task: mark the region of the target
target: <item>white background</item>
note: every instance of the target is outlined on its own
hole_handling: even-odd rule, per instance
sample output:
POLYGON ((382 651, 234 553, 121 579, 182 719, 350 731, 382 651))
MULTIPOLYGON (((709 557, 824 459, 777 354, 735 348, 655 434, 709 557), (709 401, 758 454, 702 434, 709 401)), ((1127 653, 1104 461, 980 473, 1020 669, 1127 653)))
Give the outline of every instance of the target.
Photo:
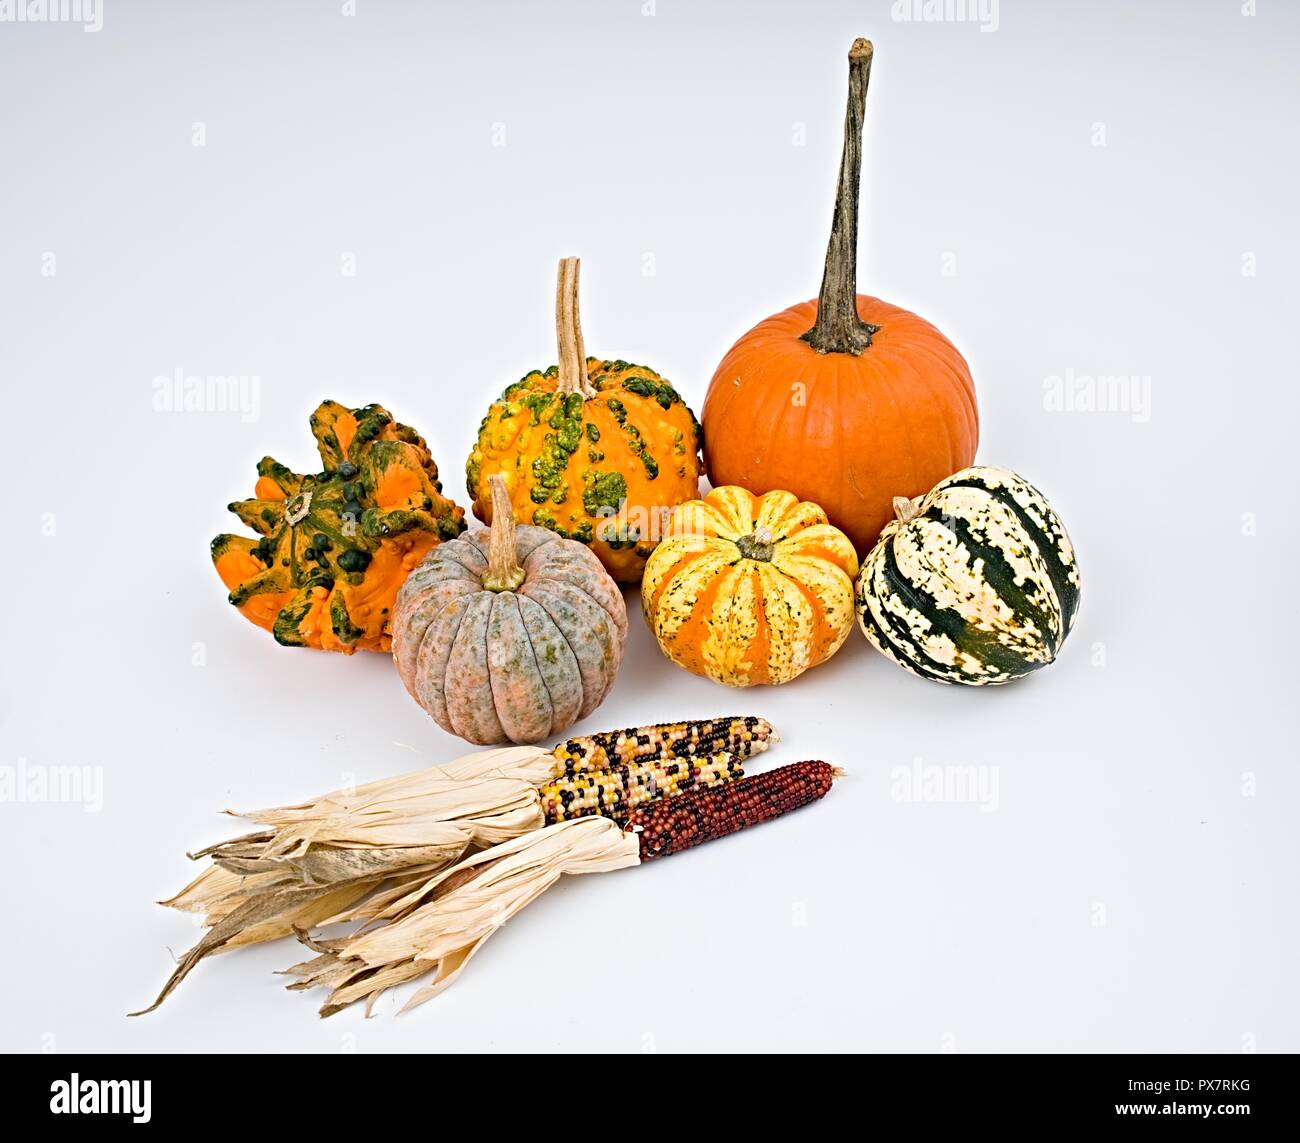
POLYGON ((3 1041, 8 1050, 794 1049, 1298 1051, 1300 1046, 1296 747, 1296 314, 1300 9, 1284 3, 1058 3, 1003 0, 993 23, 898 21, 888 3, 697 3, 393 4, 148 4, 109 0, 99 33, 65 25, 0 24, 0 373, 5 395, 0 763, 103 767, 102 812, 71 804, 0 803, 3 1041), (232 832, 218 809, 272 805, 455 756, 463 749, 410 702, 386 658, 283 650, 230 609, 206 553, 264 453, 312 469, 308 415, 322 397, 383 404, 429 437, 450 495, 464 503, 463 462, 487 402, 526 370, 553 363, 553 272, 560 255, 581 254, 588 350, 653 364, 699 409, 714 364, 757 319, 817 292, 838 159, 848 43, 858 34, 877 44, 868 108, 860 288, 928 315, 970 359, 983 412, 979 460, 1019 469, 1052 497, 1077 543, 1083 574, 1082 617, 1056 666, 1002 690, 941 688, 905 675, 855 634, 835 660, 782 689, 731 693, 670 666, 634 611, 627 662, 607 703, 578 730, 746 711, 771 717, 786 739, 766 763, 824 756, 852 772, 822 804, 759 830, 651 867, 563 884, 494 939, 451 991, 410 1015, 316 1019, 314 998, 284 993, 272 971, 300 958, 284 943, 209 960, 155 1015, 130 1021, 197 933, 189 918, 151 905, 193 876, 184 851, 232 832), (153 379, 175 372, 260 377, 260 415, 155 412, 153 379), (1068 371, 1150 377, 1151 414, 1045 412, 1044 380, 1068 371), (996 806, 898 801, 894 769, 977 764, 998 781, 996 806))

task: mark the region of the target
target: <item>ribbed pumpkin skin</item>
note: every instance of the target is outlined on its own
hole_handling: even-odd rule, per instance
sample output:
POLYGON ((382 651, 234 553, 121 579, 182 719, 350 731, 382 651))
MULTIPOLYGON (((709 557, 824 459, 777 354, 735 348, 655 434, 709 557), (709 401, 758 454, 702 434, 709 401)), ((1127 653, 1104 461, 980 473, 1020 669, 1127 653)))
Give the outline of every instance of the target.
POLYGON ((536 526, 516 527, 517 556, 526 576, 518 591, 488 591, 481 584, 488 565, 489 533, 484 529, 439 546, 410 576, 397 595, 393 623, 393 655, 399 673, 409 692, 442 728, 475 744, 532 743, 559 733, 594 710, 607 694, 621 662, 627 631, 627 615, 622 593, 586 546, 536 526))
POLYGON ((328 399, 315 410, 310 421, 324 467, 322 473, 298 475, 269 456, 260 460, 254 498, 228 506, 261 540, 222 533, 211 542, 212 561, 234 604, 251 622, 272 632, 278 643, 352 654, 355 650, 388 651, 391 645, 390 612, 399 586, 433 546, 464 531, 464 510, 442 495, 437 468, 423 439, 377 404, 351 410, 328 399))
POLYGON ((618 582, 637 582, 654 543, 655 523, 662 511, 698 495, 700 427, 690 409, 667 381, 646 366, 587 358, 588 375, 597 395, 585 401, 580 394, 558 394, 558 368, 532 372, 507 388, 482 421, 476 445, 466 463, 467 486, 476 516, 490 524, 492 512, 487 477, 498 472, 505 477, 516 519, 547 528, 561 536, 587 544, 618 582), (610 518, 626 505, 626 523, 640 534, 619 534, 620 521, 610 518))
POLYGON ((1073 546, 1058 516, 1040 492, 1017 474, 986 466, 966 469, 941 482, 921 500, 914 518, 889 524, 863 565, 858 584, 859 619, 866 636, 883 654, 916 675, 939 682, 977 685, 1005 683, 1052 662, 1072 627, 1079 605, 1079 576, 1073 546))
POLYGON ((827 523, 821 508, 780 490, 758 497, 741 488, 727 485, 674 509, 666 536, 648 559, 642 586, 643 611, 665 655, 693 673, 732 687, 785 683, 830 657, 841 646, 854 622, 853 580, 859 565, 849 538, 827 523), (770 560, 747 558, 741 548, 764 528, 771 538, 770 560))
POLYGON ((713 485, 736 484, 757 492, 782 489, 823 506, 830 522, 848 534, 859 553, 866 553, 892 515, 893 497, 921 495, 946 476, 973 463, 978 439, 978 418, 973 381, 964 358, 943 334, 920 316, 871 296, 856 296, 860 318, 880 328, 862 354, 818 353, 800 338, 816 321, 817 301, 803 302, 764 320, 738 340, 722 360, 710 384, 702 413, 706 470, 713 485))

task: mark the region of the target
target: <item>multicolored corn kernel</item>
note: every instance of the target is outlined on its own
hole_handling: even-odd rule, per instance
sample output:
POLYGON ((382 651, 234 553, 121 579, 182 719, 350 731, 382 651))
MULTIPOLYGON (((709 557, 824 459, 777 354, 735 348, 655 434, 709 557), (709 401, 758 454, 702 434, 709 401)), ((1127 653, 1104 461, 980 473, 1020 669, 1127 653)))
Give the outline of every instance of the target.
POLYGON ((754 716, 727 716, 714 718, 628 728, 572 738, 556 747, 553 752, 558 762, 555 778, 571 777, 590 771, 607 769, 615 765, 662 759, 710 758, 723 752, 743 760, 764 751, 777 739, 768 720, 754 716))
POLYGON ((823 761, 805 761, 711 788, 698 788, 673 798, 661 800, 633 811, 624 828, 638 835, 642 862, 677 852, 775 818, 824 797, 838 771, 823 761))
POLYGON ((741 760, 729 754, 718 754, 709 759, 658 759, 627 764, 616 763, 605 770, 593 770, 560 779, 538 789, 542 807, 548 825, 584 816, 600 815, 622 822, 638 807, 657 799, 675 797, 689 790, 731 781, 744 777, 741 760))

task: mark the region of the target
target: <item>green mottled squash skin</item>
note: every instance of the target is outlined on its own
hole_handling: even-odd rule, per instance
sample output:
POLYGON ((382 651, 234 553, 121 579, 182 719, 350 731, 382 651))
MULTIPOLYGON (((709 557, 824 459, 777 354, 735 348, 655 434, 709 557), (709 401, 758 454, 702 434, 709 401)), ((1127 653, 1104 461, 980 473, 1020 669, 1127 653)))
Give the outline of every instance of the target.
POLYGON ((492 519, 487 477, 496 472, 505 476, 515 517, 587 545, 619 582, 637 582, 661 534, 658 523, 674 505, 696 497, 701 469, 701 431, 698 421, 672 385, 653 370, 621 360, 585 359, 593 396, 560 391, 558 367, 532 372, 507 388, 485 415, 465 471, 474 513, 486 522, 492 519))
POLYGON ((235 607, 284 646, 304 646, 350 654, 357 650, 388 651, 391 645, 390 610, 401 582, 433 546, 464 531, 464 510, 443 496, 437 468, 426 443, 415 430, 394 420, 388 411, 376 403, 352 410, 327 399, 313 413, 310 422, 324 469, 304 476, 268 456, 258 463, 254 498, 231 503, 229 508, 259 539, 223 533, 211 542, 211 557, 235 607))

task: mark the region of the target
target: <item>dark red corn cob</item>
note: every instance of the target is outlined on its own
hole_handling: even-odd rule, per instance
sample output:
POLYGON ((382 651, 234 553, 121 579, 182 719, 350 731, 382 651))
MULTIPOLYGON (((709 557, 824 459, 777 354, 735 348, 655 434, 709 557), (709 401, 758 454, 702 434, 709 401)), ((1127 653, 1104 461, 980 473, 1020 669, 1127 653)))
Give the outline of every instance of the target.
POLYGON ((642 862, 672 854, 774 818, 822 798, 830 789, 838 770, 824 761, 804 761, 715 787, 703 787, 638 808, 628 817, 625 829, 638 834, 642 862))

